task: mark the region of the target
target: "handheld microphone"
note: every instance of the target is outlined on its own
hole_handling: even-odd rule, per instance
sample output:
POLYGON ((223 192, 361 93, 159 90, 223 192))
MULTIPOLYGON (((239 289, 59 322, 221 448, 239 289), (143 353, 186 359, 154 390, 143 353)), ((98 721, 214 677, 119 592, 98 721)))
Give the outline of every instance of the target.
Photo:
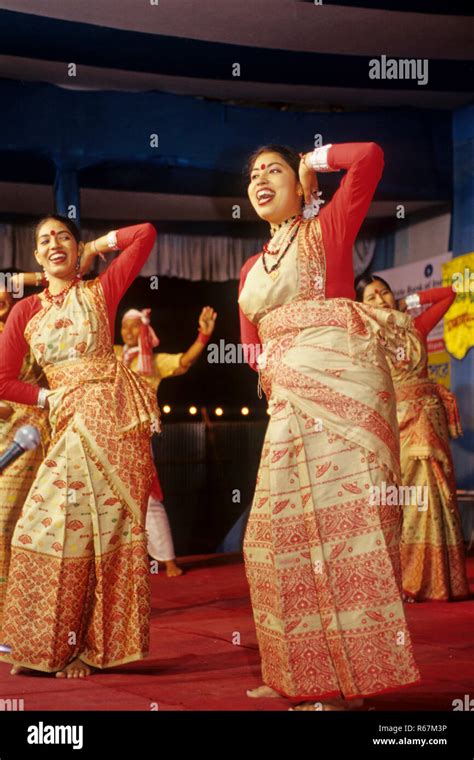
POLYGON ((22 454, 26 451, 35 449, 40 444, 41 440, 40 432, 35 426, 29 425, 25 425, 17 430, 13 441, 0 457, 0 474, 5 469, 22 454))

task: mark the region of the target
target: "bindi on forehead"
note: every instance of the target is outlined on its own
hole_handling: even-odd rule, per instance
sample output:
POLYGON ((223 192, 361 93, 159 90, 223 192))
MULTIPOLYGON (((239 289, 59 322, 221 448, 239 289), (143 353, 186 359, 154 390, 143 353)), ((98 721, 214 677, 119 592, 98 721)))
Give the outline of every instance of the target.
POLYGON ((59 230, 52 229, 48 230, 50 231, 46 230, 38 233, 38 238, 43 238, 48 236, 52 236, 53 237, 57 235, 67 233, 65 234, 70 234, 68 229, 57 229, 59 230))
POLYGON ((263 163, 259 165, 257 165, 253 168, 252 172, 261 170, 265 170, 265 169, 275 165, 276 166, 283 166, 280 162, 276 161, 273 161, 269 163, 263 163))

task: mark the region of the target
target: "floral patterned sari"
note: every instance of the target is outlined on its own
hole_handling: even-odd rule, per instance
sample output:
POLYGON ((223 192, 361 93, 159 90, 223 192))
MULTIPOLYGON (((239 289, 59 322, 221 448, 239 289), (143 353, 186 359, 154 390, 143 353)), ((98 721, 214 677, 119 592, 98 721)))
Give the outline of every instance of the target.
POLYGON ((145 657, 149 647, 149 571, 144 522, 153 469, 150 451, 150 428, 157 425, 158 411, 152 390, 114 357, 104 290, 99 279, 75 285, 67 294, 61 307, 52 306, 41 293, 42 307, 26 325, 25 337, 53 392, 50 399, 51 444, 32 485, 13 536, 11 563, 4 611, 3 642, 12 646, 11 662, 47 672, 59 671, 77 655, 85 662, 101 669, 145 657))
MULTIPOLYGON (((13 440, 16 432, 25 425, 34 425, 39 430, 42 444, 35 449, 26 452, 0 474, 0 630, 10 562, 10 547, 14 529, 39 466, 44 458, 49 441, 49 428, 47 414, 44 410, 23 404, 8 402, 14 413, 6 420, 0 420, 0 452, 6 450, 13 440)), ((24 360, 20 378, 23 382, 38 383, 45 380, 43 374, 32 359, 30 354, 24 360)))
POLYGON ((409 317, 400 345, 402 361, 390 362, 397 396, 397 413, 400 430, 402 480, 404 485, 423 490, 427 498, 420 504, 412 504, 404 507, 401 552, 404 592, 416 600, 454 600, 469 597, 461 523, 456 498, 456 487, 453 463, 449 442, 450 437, 455 438, 462 432, 455 397, 449 390, 428 378, 426 345, 414 327, 413 320, 409 317))
POLYGON ((260 258, 250 271, 238 301, 247 318, 256 324, 265 352, 259 379, 269 401, 270 419, 263 447, 253 504, 244 542, 244 555, 261 658, 264 683, 287 697, 315 699, 337 695, 347 697, 372 694, 414 682, 419 678, 402 604, 399 553, 401 514, 398 507, 372 505, 369 495, 371 486, 399 482, 399 447, 394 391, 382 343, 396 334, 397 317, 343 298, 325 299, 325 256, 319 220, 304 222, 282 263, 278 278, 273 279, 265 271, 260 258))

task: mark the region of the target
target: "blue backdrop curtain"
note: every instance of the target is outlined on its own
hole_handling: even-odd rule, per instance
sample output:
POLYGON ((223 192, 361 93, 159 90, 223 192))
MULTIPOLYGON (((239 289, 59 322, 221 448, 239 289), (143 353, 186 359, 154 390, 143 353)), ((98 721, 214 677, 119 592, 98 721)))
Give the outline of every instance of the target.
POLYGON ((375 245, 375 250, 370 269, 371 272, 377 272, 394 267, 395 243, 395 233, 391 232, 377 237, 375 245))
MULTIPOLYGON (((474 105, 455 111, 453 121, 454 171, 454 196, 452 224, 453 257, 474 251, 474 105)), ((464 489, 474 489, 474 350, 472 347, 461 362, 453 358, 451 367, 452 379, 452 389, 457 396, 464 433, 463 437, 453 442, 453 447, 458 487, 464 489)))
MULTIPOLYGON (((184 192, 197 195, 243 195, 245 185, 242 169, 247 154, 262 142, 275 141, 289 144, 301 150, 310 150, 314 144, 314 135, 320 135, 323 143, 377 141, 385 151, 386 166, 377 194, 377 199, 450 200, 452 191, 451 114, 445 111, 407 108, 345 113, 304 113, 240 107, 158 92, 134 93, 66 90, 52 85, 1 80, 2 117, 0 124, 0 179, 15 179, 27 169, 29 182, 44 182, 45 164, 52 163, 56 173, 56 203, 61 210, 78 203, 77 172, 88 186, 105 187, 108 181, 116 190, 120 181, 130 189, 153 192, 184 192)), ((330 195, 340 181, 339 174, 324 176, 324 185, 330 195)))

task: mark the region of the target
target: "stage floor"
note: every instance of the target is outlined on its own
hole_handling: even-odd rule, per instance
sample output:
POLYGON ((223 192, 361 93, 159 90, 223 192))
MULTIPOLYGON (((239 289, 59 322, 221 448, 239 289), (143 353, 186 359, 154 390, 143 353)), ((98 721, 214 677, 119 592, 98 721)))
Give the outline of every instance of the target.
MULTIPOLYGON (((246 697, 246 689, 260 685, 259 659, 244 570, 240 556, 193 557, 181 562, 187 573, 180 578, 169 579, 161 572, 153 577, 153 605, 151 625, 151 654, 147 660, 81 679, 61 680, 42 674, 9 676, 9 666, 0 663, 0 695, 2 699, 23 699, 24 711, 39 710, 195 710, 288 710, 288 702, 283 699, 252 700, 246 697)), ((405 606, 415 648, 415 653, 422 676, 422 682, 399 692, 366 699, 365 710, 420 710, 451 711, 453 699, 464 699, 464 695, 474 695, 474 598, 470 601, 454 603, 424 603, 405 606)), ((474 585, 474 557, 468 560, 471 591, 474 585)))

